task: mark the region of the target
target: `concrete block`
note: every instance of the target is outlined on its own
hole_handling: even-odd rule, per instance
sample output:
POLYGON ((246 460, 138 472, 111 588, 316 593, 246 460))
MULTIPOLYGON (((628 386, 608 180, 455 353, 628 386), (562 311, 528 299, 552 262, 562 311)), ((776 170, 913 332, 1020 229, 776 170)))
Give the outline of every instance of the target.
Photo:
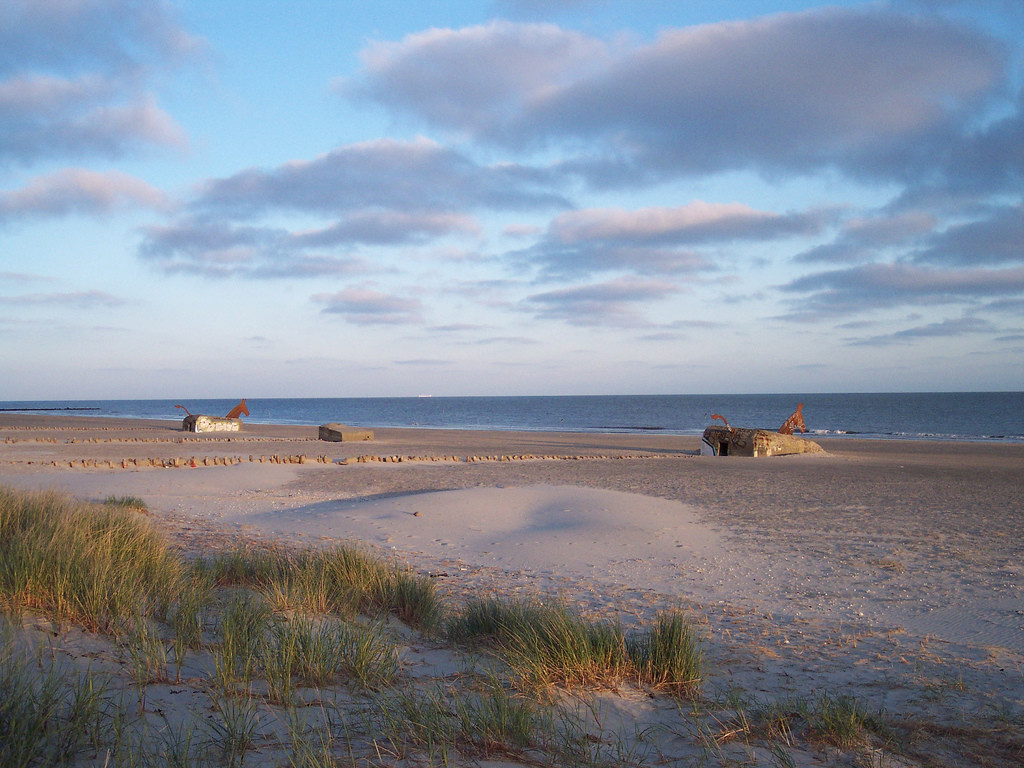
POLYGON ((786 435, 766 430, 710 426, 703 432, 701 450, 702 455, 755 457, 825 452, 820 445, 810 440, 792 435, 786 435))
POLYGON ((351 427, 337 423, 330 423, 319 426, 319 439, 324 441, 337 442, 371 441, 375 438, 372 430, 351 427))
POLYGON ((241 430, 241 419, 213 417, 198 414, 188 416, 183 419, 182 428, 184 431, 200 433, 211 432, 236 432, 241 430))

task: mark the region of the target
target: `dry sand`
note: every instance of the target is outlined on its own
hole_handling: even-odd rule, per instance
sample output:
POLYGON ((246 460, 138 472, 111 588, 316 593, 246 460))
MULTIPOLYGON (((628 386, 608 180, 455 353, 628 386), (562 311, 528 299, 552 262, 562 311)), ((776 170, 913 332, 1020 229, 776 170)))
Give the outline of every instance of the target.
POLYGON ((126 494, 141 497, 186 548, 214 548, 238 537, 308 543, 355 540, 381 548, 435 577, 449 595, 513 594, 567 599, 594 615, 646 621, 666 607, 681 606, 702 626, 709 663, 708 696, 736 692, 767 699, 827 692, 855 695, 888 712, 949 726, 998 713, 1017 727, 1024 703, 1024 445, 822 439, 827 454, 762 459, 698 457, 696 437, 378 429, 372 443, 318 442, 315 428, 247 425, 237 434, 185 435, 179 423, 0 414, 0 483, 20 488, 60 488, 87 499, 126 494), (300 457, 307 463, 271 463, 271 457, 300 457), (148 467, 150 459, 185 465, 175 468, 148 467), (203 467, 207 456, 237 463, 203 467), (392 460, 354 463, 359 455, 392 460))

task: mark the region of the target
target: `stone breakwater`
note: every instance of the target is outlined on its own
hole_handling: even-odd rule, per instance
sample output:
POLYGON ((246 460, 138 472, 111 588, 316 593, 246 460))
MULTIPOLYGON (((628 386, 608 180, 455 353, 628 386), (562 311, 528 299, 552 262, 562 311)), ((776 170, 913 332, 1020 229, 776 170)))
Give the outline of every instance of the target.
POLYGON ((697 452, 682 440, 657 441, 650 447, 638 438, 537 433, 521 434, 419 430, 385 430, 373 441, 320 441, 315 428, 307 426, 247 426, 248 432, 198 434, 181 432, 172 425, 98 424, 40 418, 11 424, 0 418, 0 468, 5 472, 117 472, 147 472, 162 469, 193 469, 247 465, 308 465, 328 474, 359 471, 359 467, 443 467, 555 465, 568 466, 567 462, 594 464, 606 459, 626 463, 650 458, 694 456, 697 452))
MULTIPOLYGON (((241 437, 221 438, 195 437, 153 438, 112 437, 71 437, 67 438, 43 437, 22 438, 18 437, 5 436, 3 444, 62 444, 66 445, 77 444, 110 444, 114 443, 131 444, 149 443, 200 444, 209 444, 215 442, 268 442, 267 437, 241 437)), ((272 442, 308 442, 301 438, 289 438, 275 437, 272 442)))
POLYGON ((382 456, 364 455, 336 460, 335 463, 342 465, 369 463, 440 462, 468 463, 489 462, 556 461, 644 459, 662 458, 662 456, 639 454, 613 454, 571 455, 549 454, 544 455, 526 454, 501 454, 497 455, 470 455, 462 457, 454 455, 442 455, 412 456, 390 455, 382 456))
POLYGON ((245 463, 294 464, 319 464, 340 466, 381 463, 387 464, 410 463, 469 463, 547 461, 626 460, 646 460, 664 458, 666 456, 635 454, 541 455, 530 454, 445 456, 431 455, 418 456, 386 455, 365 455, 336 459, 325 455, 309 456, 304 454, 290 455, 251 455, 245 456, 213 456, 195 457, 100 459, 86 458, 42 460, 17 459, 6 461, 0 460, 1 464, 77 469, 197 468, 219 466, 231 466, 245 463))

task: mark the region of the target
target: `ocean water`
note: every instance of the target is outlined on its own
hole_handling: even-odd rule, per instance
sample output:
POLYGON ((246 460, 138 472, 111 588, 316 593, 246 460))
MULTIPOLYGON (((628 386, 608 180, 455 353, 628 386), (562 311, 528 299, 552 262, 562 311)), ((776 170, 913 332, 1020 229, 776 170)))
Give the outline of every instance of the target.
MULTIPOLYGON (((338 421, 352 426, 504 430, 653 433, 699 435, 719 413, 733 426, 777 429, 801 401, 808 433, 821 436, 848 436, 862 438, 968 440, 1024 442, 1024 392, 972 393, 930 393, 578 396, 363 398, 248 398, 249 422, 280 424, 319 424, 338 421)), ((180 402, 193 413, 224 416, 238 401, 224 399, 175 400, 0 401, 0 410, 32 412, 68 411, 74 415, 166 419, 180 419, 186 414, 173 406, 180 402)))

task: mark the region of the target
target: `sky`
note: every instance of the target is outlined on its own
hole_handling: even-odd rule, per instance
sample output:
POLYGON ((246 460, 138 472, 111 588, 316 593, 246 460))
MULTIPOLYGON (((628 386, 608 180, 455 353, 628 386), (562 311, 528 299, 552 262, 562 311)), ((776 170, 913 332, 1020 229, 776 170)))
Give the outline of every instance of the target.
POLYGON ((1024 4, 1017 0, 834 2, 788 0, 486 0, 434 3, 224 0, 5 0, 0 6, 0 400, 793 392, 976 391, 1024 389, 1024 4))

